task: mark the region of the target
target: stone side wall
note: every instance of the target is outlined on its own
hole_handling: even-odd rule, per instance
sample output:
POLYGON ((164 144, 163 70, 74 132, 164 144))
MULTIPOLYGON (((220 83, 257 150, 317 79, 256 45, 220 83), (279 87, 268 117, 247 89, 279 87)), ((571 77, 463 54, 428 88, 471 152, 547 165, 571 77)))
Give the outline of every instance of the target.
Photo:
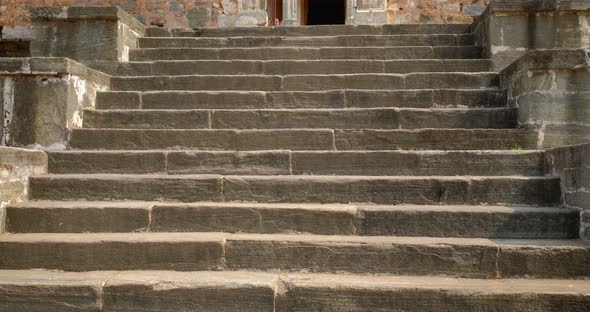
POLYGON ((24 147, 39 147, 59 149, 65 148, 69 137, 69 129, 82 126, 83 109, 94 107, 97 91, 106 90, 110 87, 110 76, 90 69, 81 64, 65 58, 0 58, 0 93, 3 97, 0 101, 2 112, 2 129, 1 133, 2 145, 24 147))
POLYGON ((590 144, 582 144, 573 146, 563 147, 547 150, 545 158, 547 174, 556 175, 561 177, 564 203, 570 207, 580 208, 582 210, 581 221, 580 234, 583 239, 590 240, 590 144))
MULTIPOLYGON (((33 7, 90 6, 111 6, 116 5, 129 12, 146 25, 153 25, 164 26, 168 28, 217 27, 240 25, 266 24, 266 15, 264 11, 266 7, 266 0, 163 0, 159 1, 147 0, 105 0, 101 1, 91 0, 19 0, 10 1, 6 4, 0 4, 0 25, 6 26, 4 32, 8 37, 23 38, 30 36, 30 26, 29 9, 33 7)), ((490 0, 388 0, 386 5, 387 13, 387 23, 393 24, 414 23, 470 23, 473 15, 478 15, 490 0)))
POLYGON ((485 55, 493 60, 495 69, 499 71, 505 68, 529 50, 533 49, 584 48, 590 50, 590 0, 493 0, 491 4, 481 16, 477 18, 473 28, 478 37, 478 44, 484 48, 485 55))
POLYGON ((539 130, 539 148, 550 148, 581 143, 590 142, 590 57, 584 49, 559 49, 555 50, 529 51, 516 62, 501 72, 501 79, 502 87, 508 90, 508 104, 512 107, 518 107, 519 113, 519 121, 521 126, 539 130))
POLYGON ((32 175, 38 175, 48 173, 48 159, 46 153, 42 151, 27 150, 8 147, 0 147, 0 233, 4 231, 5 210, 4 206, 11 202, 23 201, 27 199, 27 193, 28 177, 32 175))

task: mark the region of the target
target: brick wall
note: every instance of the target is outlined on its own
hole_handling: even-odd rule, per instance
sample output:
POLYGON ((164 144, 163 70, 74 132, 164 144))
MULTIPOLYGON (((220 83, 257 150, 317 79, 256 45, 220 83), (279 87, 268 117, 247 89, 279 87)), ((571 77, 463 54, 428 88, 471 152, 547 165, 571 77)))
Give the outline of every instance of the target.
MULTIPOLYGON (((7 26, 4 32, 14 32, 25 31, 30 25, 27 15, 29 7, 40 6, 63 6, 86 5, 99 6, 117 5, 136 16, 141 21, 148 24, 162 25, 172 28, 179 28, 229 25, 234 24, 240 9, 256 9, 265 0, 7 0, 0 2, 0 25, 7 26)), ((388 0, 388 23, 455 23, 470 22, 471 18, 463 13, 470 14, 479 11, 486 0, 388 0)))

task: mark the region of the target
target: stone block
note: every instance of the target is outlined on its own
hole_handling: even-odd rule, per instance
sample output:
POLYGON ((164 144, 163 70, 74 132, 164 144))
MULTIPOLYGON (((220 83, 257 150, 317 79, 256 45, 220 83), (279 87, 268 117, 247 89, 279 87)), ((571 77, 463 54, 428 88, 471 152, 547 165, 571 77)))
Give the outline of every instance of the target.
POLYGON ((435 107, 451 107, 455 106, 480 107, 505 107, 507 100, 507 93, 503 90, 462 90, 442 89, 440 90, 434 90, 434 96, 433 101, 435 107))
POLYGON ((365 109, 321 110, 316 109, 312 110, 261 110, 239 111, 229 111, 217 110, 212 112, 211 121, 211 127, 218 129, 270 129, 293 128, 306 128, 351 129, 374 128, 392 129, 399 128, 398 115, 395 109, 365 109))
MULTIPOLYGON (((7 203, 26 200, 28 181, 29 176, 39 175, 47 173, 48 161, 46 153, 42 151, 30 150, 8 147, 0 147, 0 192, 2 195, 0 199, 0 207, 7 203)), ((0 208, 0 233, 3 232, 4 224, 5 211, 0 208)))
POLYGON ((274 283, 275 276, 271 275, 243 273, 207 273, 188 274, 184 273, 182 277, 176 277, 153 284, 154 280, 160 277, 146 274, 136 274, 119 279, 110 280, 104 286, 102 297, 104 301, 104 308, 109 311, 118 312, 144 311, 148 312, 167 311, 189 311, 196 307, 203 312, 226 311, 242 311, 247 312, 272 311, 274 306, 274 283), (166 285, 166 287, 159 287, 159 285, 166 285), (148 278, 142 278, 147 275, 148 278))
POLYGON ((422 204, 444 203, 448 204, 465 202, 467 198, 467 181, 454 179, 446 180, 424 177, 379 177, 323 176, 286 176, 276 177, 254 176, 233 176, 224 178, 224 187, 225 199, 229 201, 233 200, 284 203, 289 202, 334 203, 368 202, 379 204, 399 204, 403 203, 422 204))
POLYGON ((7 232, 12 233, 80 233, 91 232, 95 233, 106 232, 135 232, 148 231, 150 218, 149 206, 140 204, 113 203, 98 205, 91 203, 78 202, 46 203, 36 203, 13 204, 7 207, 7 232))
POLYGON ((342 175, 370 175, 377 176, 388 175, 392 176, 401 175, 447 176, 456 175, 469 175, 476 176, 493 175, 497 176, 506 175, 543 175, 543 154, 538 152, 471 152, 449 151, 441 152, 427 151, 423 152, 405 151, 334 151, 308 152, 302 151, 292 153, 292 168, 293 174, 327 175, 335 174, 342 175))
POLYGON ((129 49, 137 48, 136 40, 145 34, 145 26, 123 10, 117 7, 83 7, 46 8, 32 8, 30 13, 33 24, 33 35, 35 39, 31 46, 32 55, 38 57, 66 57, 83 62, 99 60, 129 61, 129 49))
POLYGON ((108 88, 109 82, 109 77, 70 60, 60 58, 48 59, 27 58, 20 61, 31 65, 27 67, 12 73, 4 79, 4 89, 7 101, 11 107, 5 107, 5 110, 10 110, 12 114, 8 116, 5 123, 10 125, 4 139, 7 144, 13 146, 28 146, 37 145, 56 148, 63 148, 67 142, 70 129, 82 126, 82 109, 95 106, 96 92, 108 88))
POLYGON ((590 250, 585 242, 578 241, 577 243, 569 241, 564 241, 561 247, 559 241, 555 242, 539 240, 536 244, 525 246, 518 243, 512 243, 508 242, 500 248, 498 267, 500 276, 508 276, 534 278, 561 278, 588 277, 590 274, 590 250))
POLYGON ((590 93, 569 93, 557 91, 549 92, 544 92, 541 91, 530 94, 526 94, 517 98, 518 109, 520 113, 520 124, 551 123, 590 123, 590 93))
POLYGON ((473 179, 470 184, 470 198, 473 204, 478 203, 509 203, 513 204, 524 203, 532 205, 558 205, 561 201, 561 197, 560 178, 531 177, 508 179, 496 179, 492 178, 473 179))
POLYGON ((205 110, 85 110, 83 125, 86 128, 114 128, 137 129, 205 129, 210 127, 210 112, 205 110))
POLYGON ((0 246, 4 252, 0 255, 0 264, 3 269, 50 269, 68 271, 136 270, 169 270, 184 271, 219 270, 223 265, 223 237, 215 234, 201 234, 196 235, 178 234, 169 234, 163 235, 151 233, 98 234, 94 233, 74 236, 70 234, 22 234, 4 235, 0 240, 0 246))
POLYGON ((264 270, 327 272, 352 272, 421 275, 429 274, 474 277, 494 277, 497 249, 494 245, 484 241, 473 240, 473 244, 465 244, 448 239, 443 242, 433 238, 383 238, 343 237, 323 238, 300 235, 296 237, 275 235, 274 237, 268 237, 251 235, 242 237, 238 235, 228 238, 226 245, 226 262, 229 268, 236 270, 251 268, 264 270))
POLYGON ((317 129, 303 130, 280 129, 278 130, 241 130, 236 132, 237 144, 236 149, 241 151, 254 150, 269 150, 273 149, 294 150, 329 150, 334 148, 334 135, 332 130, 317 129))
POLYGON ((294 108, 292 109, 301 108, 345 108, 346 94, 342 91, 316 91, 304 92, 296 91, 292 92, 288 91, 284 91, 280 92, 268 92, 266 98, 268 108, 294 108))
POLYGON ((410 89, 450 89, 454 88, 461 89, 471 89, 469 88, 479 89, 489 87, 497 87, 499 84, 499 76, 494 73, 480 73, 476 74, 466 73, 411 73, 406 75, 405 88, 410 89))
POLYGON ((542 144, 544 148, 551 148, 570 145, 580 144, 590 142, 590 125, 584 124, 549 124, 544 129, 544 138, 542 144))
POLYGON ((372 90, 368 91, 364 90, 345 90, 346 107, 351 108, 389 107, 405 107, 428 108, 433 106, 433 95, 434 91, 430 90, 372 90))
POLYGON ((80 283, 76 284, 66 283, 62 281, 53 282, 33 283, 17 280, 6 280, 3 278, 2 286, 0 288, 0 309, 5 311, 20 312, 35 312, 52 311, 75 312, 97 312, 101 309, 98 303, 100 295, 100 282, 90 283, 80 283))
MULTIPOLYGON (((505 129, 516 128, 518 112, 516 109, 482 109, 470 108, 468 109, 401 109, 399 112, 399 124, 401 129, 447 128, 476 129, 486 129, 484 128, 498 129, 507 128, 505 129)), ((379 129, 386 129, 384 126, 379 129)), ((346 129, 354 129, 350 127, 346 129)))
POLYGON ((177 206, 159 205, 153 207, 151 230, 158 232, 221 232, 264 233, 268 234, 277 233, 307 233, 331 235, 350 235, 356 233, 357 224, 355 211, 353 207, 341 205, 274 204, 231 204, 210 204, 177 206))
POLYGON ((290 153, 286 151, 237 152, 188 152, 169 152, 167 155, 166 169, 168 174, 205 174, 209 173, 224 174, 256 174, 265 175, 290 174, 290 153))
POLYGON ((361 231, 362 235, 436 237, 471 237, 494 238, 526 238, 530 239, 549 238, 558 239, 578 237, 579 211, 575 209, 508 207, 438 206, 360 206, 361 231))
POLYGON ((141 93, 137 92, 98 92, 96 100, 96 109, 137 109, 141 108, 141 93))
POLYGON ((439 129, 433 130, 418 130, 335 130, 335 137, 336 150, 382 150, 401 149, 424 150, 450 150, 454 149, 473 150, 489 149, 494 150, 506 150, 517 144, 525 149, 537 149, 537 132, 520 130, 474 129, 461 130, 455 129, 439 129))
POLYGON ((584 311, 589 302, 588 297, 580 293, 579 289, 586 289, 585 281, 569 281, 547 280, 540 286, 538 280, 518 279, 509 280, 505 279, 483 280, 473 279, 453 279, 446 277, 422 277, 378 276, 335 274, 290 274, 282 280, 288 287, 277 295, 276 304, 276 312, 307 312, 310 306, 325 312, 350 311, 369 311, 382 312, 391 311, 392 307, 401 311, 409 311, 416 310, 426 312, 454 311, 517 311, 528 312, 569 310, 574 311, 584 311))
POLYGON ((236 143, 236 131, 226 130, 156 130, 135 129, 131 130, 115 129, 74 129, 69 146, 76 149, 107 149, 120 150, 131 149, 135 150, 184 148, 212 150, 235 149, 236 143))
POLYGON ((292 75, 284 76, 283 83, 283 90, 290 91, 307 91, 318 90, 341 89, 404 89, 404 76, 397 74, 351 74, 349 75, 292 75))
POLYGON ((179 177, 151 175, 64 175, 62 176, 42 176, 32 177, 29 182, 30 191, 29 197, 33 200, 133 200, 156 201, 160 200, 190 202, 199 201, 214 201, 222 199, 222 186, 223 182, 220 176, 179 177))
POLYGON ((192 92, 186 91, 171 91, 167 92, 163 91, 143 92, 142 99, 144 109, 220 109, 251 108, 261 108, 265 106, 267 96, 265 92, 251 91, 197 91, 192 92))
POLYGON ((63 152, 53 151, 48 152, 49 166, 49 172, 53 174, 86 174, 99 173, 122 174, 126 173, 141 174, 157 174, 166 173, 166 157, 165 153, 159 152, 132 152, 127 151, 117 152, 111 152, 103 151, 99 152, 85 151, 65 151, 63 152))

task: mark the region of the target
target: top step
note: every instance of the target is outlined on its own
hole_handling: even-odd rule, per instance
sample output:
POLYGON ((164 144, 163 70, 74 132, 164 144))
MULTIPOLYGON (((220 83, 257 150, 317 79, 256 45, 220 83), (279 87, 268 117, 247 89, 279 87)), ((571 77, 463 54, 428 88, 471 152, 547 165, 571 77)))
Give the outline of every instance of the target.
POLYGON ((304 26, 256 27, 207 28, 199 28, 192 30, 184 30, 174 29, 170 30, 161 28, 152 28, 148 30, 148 37, 224 37, 247 36, 261 36, 265 37, 274 36, 328 36, 351 35, 391 35, 414 34, 463 34, 472 32, 470 24, 407 24, 405 25, 360 25, 356 26, 352 25, 326 25, 304 26))

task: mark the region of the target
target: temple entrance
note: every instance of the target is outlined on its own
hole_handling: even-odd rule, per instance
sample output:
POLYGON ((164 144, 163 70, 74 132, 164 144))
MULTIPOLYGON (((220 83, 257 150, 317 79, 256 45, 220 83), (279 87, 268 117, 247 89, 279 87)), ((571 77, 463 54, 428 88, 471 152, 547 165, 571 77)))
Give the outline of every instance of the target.
POLYGON ((302 0, 303 25, 334 25, 345 24, 346 18, 346 0, 302 0))

